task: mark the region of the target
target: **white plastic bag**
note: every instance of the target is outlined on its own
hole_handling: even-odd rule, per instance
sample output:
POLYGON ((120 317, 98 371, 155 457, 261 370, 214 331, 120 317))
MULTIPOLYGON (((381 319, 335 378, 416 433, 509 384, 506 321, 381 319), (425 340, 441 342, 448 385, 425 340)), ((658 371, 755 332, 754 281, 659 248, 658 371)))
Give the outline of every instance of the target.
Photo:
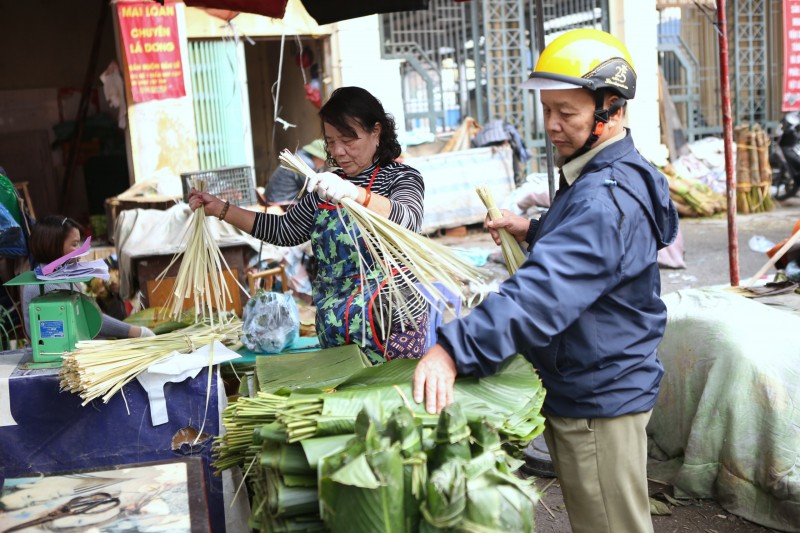
POLYGON ((299 337, 300 321, 297 305, 290 293, 267 292, 260 289, 247 303, 243 311, 243 335, 241 339, 243 343, 249 350, 259 353, 279 353, 294 342, 299 337))

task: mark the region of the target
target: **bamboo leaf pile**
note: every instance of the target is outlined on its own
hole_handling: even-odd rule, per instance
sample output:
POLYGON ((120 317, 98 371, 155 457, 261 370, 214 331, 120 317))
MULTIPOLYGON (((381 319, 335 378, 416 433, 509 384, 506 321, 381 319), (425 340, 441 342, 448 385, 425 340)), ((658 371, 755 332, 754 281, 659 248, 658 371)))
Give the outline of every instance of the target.
MULTIPOLYGON (((416 361, 398 360, 357 371, 331 388, 315 388, 322 378, 310 376, 307 388, 292 380, 292 386, 262 391, 254 398, 240 398, 226 409, 222 417, 227 432, 214 443, 217 470, 239 466, 245 471, 252 498, 251 526, 262 531, 410 531, 408 520, 425 522, 430 529, 443 520, 442 500, 462 519, 484 513, 476 499, 498 496, 492 484, 509 485, 500 491, 509 491, 522 499, 508 506, 526 509, 536 501, 528 489, 510 474, 520 464, 514 458, 544 427, 540 411, 545 392, 531 365, 518 355, 504 365, 496 375, 485 378, 457 378, 455 389, 456 404, 441 415, 431 415, 411 400, 411 382, 416 361), (459 465, 449 475, 465 480, 448 483, 464 487, 460 494, 448 493, 438 485, 432 485, 433 473, 456 461, 459 465), (311 494, 320 493, 322 514, 312 512, 311 494), (396 478, 391 487, 387 486, 383 477, 388 471, 396 478), (329 459, 336 451, 341 452, 339 459, 329 459), (325 493, 335 500, 325 504, 325 493)), ((511 522, 521 525, 519 531, 529 530, 524 518, 516 517, 511 522)), ((509 508, 503 508, 503 515, 513 516, 509 508)), ((496 512, 483 521, 497 520, 496 512)), ((287 355, 262 358, 267 361, 287 355)), ((275 375, 276 383, 287 383, 275 375)))

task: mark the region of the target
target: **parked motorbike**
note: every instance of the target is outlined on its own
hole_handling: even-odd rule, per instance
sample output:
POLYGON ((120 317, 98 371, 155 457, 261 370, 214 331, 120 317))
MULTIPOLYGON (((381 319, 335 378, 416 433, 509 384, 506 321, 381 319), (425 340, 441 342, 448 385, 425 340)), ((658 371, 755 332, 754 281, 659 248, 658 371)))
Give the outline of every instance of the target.
POLYGON ((795 195, 800 188, 800 114, 796 112, 790 112, 785 115, 774 132, 770 150, 769 161, 772 168, 772 184, 774 197, 778 200, 785 200, 795 195))

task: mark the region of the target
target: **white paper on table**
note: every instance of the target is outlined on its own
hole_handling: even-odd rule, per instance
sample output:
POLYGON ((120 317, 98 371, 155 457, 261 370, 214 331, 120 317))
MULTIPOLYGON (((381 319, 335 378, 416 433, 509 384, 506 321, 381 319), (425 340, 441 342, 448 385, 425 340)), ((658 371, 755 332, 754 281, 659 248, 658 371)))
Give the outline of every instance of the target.
POLYGON ((211 364, 218 364, 242 357, 237 353, 228 348, 218 341, 213 342, 215 343, 204 346, 189 354, 182 354, 175 352, 169 357, 151 366, 145 371, 138 375, 137 379, 148 394, 153 427, 169 422, 164 387, 167 382, 178 383, 190 377, 194 378, 202 369, 207 367, 211 364), (213 347, 213 358, 210 362, 212 345, 213 347))
POLYGON ((17 367, 25 352, 21 350, 17 353, 11 352, 6 352, 0 360, 0 427, 17 425, 11 411, 9 378, 17 367))

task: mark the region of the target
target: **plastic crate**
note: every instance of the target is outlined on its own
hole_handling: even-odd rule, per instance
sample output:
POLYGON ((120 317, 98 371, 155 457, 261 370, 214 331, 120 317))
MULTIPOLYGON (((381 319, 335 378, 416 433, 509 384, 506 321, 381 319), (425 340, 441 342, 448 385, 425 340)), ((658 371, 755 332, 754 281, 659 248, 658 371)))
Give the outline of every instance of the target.
POLYGON ((231 166, 201 171, 181 173, 183 195, 184 201, 188 201, 188 195, 191 188, 192 179, 197 178, 205 180, 207 187, 207 192, 236 206, 248 206, 257 204, 257 199, 252 167, 248 166, 231 166))

